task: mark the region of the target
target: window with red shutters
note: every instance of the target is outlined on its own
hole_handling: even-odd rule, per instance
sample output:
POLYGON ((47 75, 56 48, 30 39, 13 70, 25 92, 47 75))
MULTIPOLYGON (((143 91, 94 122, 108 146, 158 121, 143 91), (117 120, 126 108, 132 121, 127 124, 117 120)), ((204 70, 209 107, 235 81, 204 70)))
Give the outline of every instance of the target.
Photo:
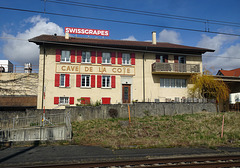
POLYGON ((112 88, 116 88, 116 77, 115 76, 111 76, 111 86, 112 88))
POLYGON ((59 104, 59 97, 54 97, 54 104, 59 104))
POLYGON ((61 50, 60 49, 56 49, 56 62, 60 62, 61 58, 61 50))
POLYGON ((70 105, 74 104, 74 97, 70 97, 69 103, 70 105))
POLYGON ((111 63, 114 64, 116 63, 116 54, 117 53, 113 52, 111 54, 111 63))
POLYGON ((100 88, 101 88, 102 82, 102 76, 101 75, 97 75, 97 87, 100 88))
POLYGON ((91 63, 96 63, 96 51, 91 51, 91 63))
POLYGON ((122 53, 118 52, 118 64, 122 64, 122 53))
POLYGON ((77 62, 80 63, 81 63, 82 55, 82 51, 78 50, 77 53, 77 62))
POLYGON ((65 74, 65 87, 69 87, 70 85, 70 74, 65 74))
POLYGON ((76 76, 76 87, 81 87, 81 75, 79 74, 77 75, 76 76))
POLYGON ((131 64, 134 65, 135 65, 135 53, 131 53, 131 64))
POLYGON ((111 98, 107 97, 103 97, 102 100, 102 104, 110 104, 111 102, 111 98))
POLYGON ((91 87, 94 88, 95 86, 95 75, 91 75, 91 87))
POLYGON ((90 97, 81 97, 81 104, 90 104, 90 97))
POLYGON ((102 63, 102 52, 98 51, 97 54, 97 63, 100 64, 102 63))
POLYGON ((75 50, 71 50, 71 62, 74 63, 75 61, 75 50))
POLYGON ((60 74, 55 74, 55 87, 59 87, 60 78, 60 74))

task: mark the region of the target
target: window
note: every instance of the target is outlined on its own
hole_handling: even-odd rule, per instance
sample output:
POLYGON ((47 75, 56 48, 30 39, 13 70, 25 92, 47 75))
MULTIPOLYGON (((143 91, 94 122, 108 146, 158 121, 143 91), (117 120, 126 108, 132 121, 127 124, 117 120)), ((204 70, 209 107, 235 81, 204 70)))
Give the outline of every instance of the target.
POLYGON ((160 81, 160 87, 165 88, 186 88, 186 79, 179 79, 165 78, 161 78, 160 81))
POLYGON ((90 75, 82 75, 82 79, 81 86, 84 87, 90 87, 90 75))
POLYGON ((125 65, 130 65, 131 63, 130 59, 131 60, 130 58, 130 54, 124 53, 122 55, 122 64, 125 65))
POLYGON ((110 76, 102 76, 102 87, 105 88, 110 88, 111 87, 110 76))
POLYGON ((91 63, 91 56, 90 52, 82 52, 82 62, 85 63, 91 63))
POLYGON ((111 62, 111 57, 110 53, 104 53, 103 51, 102 56, 102 63, 106 64, 110 64, 111 62))
POLYGON ((61 53, 61 62, 70 62, 70 51, 62 50, 61 53))
POLYGON ((60 87, 65 87, 65 82, 66 84, 65 79, 65 74, 61 74, 60 77, 60 87))
POLYGON ((69 97, 60 97, 59 100, 59 104, 69 104, 69 97))
POLYGON ((184 56, 179 56, 178 59, 178 63, 180 63, 185 64, 186 62, 186 57, 184 56))

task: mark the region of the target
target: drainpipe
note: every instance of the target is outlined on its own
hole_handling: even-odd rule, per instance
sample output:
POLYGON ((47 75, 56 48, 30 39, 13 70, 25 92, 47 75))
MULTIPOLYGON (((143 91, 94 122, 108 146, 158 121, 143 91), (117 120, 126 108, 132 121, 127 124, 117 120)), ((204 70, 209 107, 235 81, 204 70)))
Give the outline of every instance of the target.
POLYGON ((44 90, 45 85, 44 87, 45 81, 45 57, 46 53, 45 46, 43 43, 44 52, 43 57, 44 55, 43 62, 43 77, 42 90, 42 110, 43 108, 43 104, 44 102, 43 103, 44 99, 44 92, 45 88, 44 90))
POLYGON ((143 102, 145 102, 145 62, 144 64, 145 58, 145 53, 143 53, 143 102))

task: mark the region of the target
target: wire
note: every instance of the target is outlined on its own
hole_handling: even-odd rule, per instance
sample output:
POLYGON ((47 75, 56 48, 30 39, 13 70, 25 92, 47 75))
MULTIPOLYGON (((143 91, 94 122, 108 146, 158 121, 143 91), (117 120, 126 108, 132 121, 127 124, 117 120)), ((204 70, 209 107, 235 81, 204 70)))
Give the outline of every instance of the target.
POLYGON ((93 4, 76 2, 72 1, 62 0, 45 0, 48 2, 62 4, 70 5, 79 6, 90 8, 100 9, 113 11, 129 13, 136 14, 151 16, 159 17, 163 17, 173 19, 188 21, 197 22, 208 24, 222 25, 229 26, 240 27, 240 23, 238 23, 222 21, 208 19, 204 19, 200 18, 190 17, 175 15, 161 13, 151 12, 139 10, 130 9, 124 8, 112 7, 108 6, 98 5, 93 4))
POLYGON ((0 6, 0 9, 11 10, 24 12, 37 13, 42 14, 46 14, 58 16, 71 17, 75 18, 79 18, 95 20, 111 22, 120 23, 135 25, 145 26, 154 27, 165 28, 181 30, 189 31, 200 32, 210 33, 214 34, 218 34, 234 36, 240 36, 239 34, 226 33, 213 31, 207 31, 196 29, 184 28, 180 27, 164 26, 150 24, 134 22, 124 21, 114 20, 108 19, 104 19, 89 17, 80 16, 65 14, 49 12, 45 12, 32 10, 23 9, 15 8, 4 7, 0 6))

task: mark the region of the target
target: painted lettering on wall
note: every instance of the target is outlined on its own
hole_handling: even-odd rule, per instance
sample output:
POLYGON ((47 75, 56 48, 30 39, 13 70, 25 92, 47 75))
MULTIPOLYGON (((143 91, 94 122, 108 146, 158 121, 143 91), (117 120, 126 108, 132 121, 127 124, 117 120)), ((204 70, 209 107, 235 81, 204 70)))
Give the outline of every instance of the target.
POLYGON ((56 72, 59 73, 74 73, 91 74, 97 74, 122 75, 135 75, 135 67, 131 66, 108 66, 98 65, 92 66, 94 65, 88 66, 90 65, 76 64, 77 65, 71 64, 72 65, 57 63, 56 66, 56 72))

